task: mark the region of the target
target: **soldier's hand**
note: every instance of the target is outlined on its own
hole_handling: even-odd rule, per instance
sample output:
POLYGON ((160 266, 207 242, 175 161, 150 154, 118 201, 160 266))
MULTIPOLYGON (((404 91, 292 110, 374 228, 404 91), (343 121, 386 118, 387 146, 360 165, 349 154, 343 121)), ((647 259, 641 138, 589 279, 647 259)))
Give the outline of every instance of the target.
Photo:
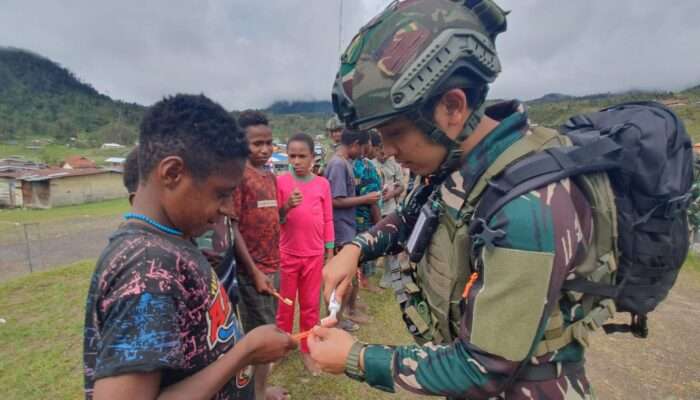
POLYGON ((245 344, 248 356, 248 363, 253 365, 270 363, 279 360, 297 347, 297 344, 290 335, 273 325, 264 325, 252 330, 246 334, 240 343, 245 344))
POLYGON ((354 245, 346 245, 340 252, 329 261, 323 269, 324 287, 324 297, 327 305, 329 302, 331 293, 335 288, 336 292, 336 300, 341 301, 345 298, 345 294, 350 286, 354 277, 357 272, 358 265, 361 254, 360 248, 354 245))
POLYGON ((325 373, 340 374, 344 372, 345 367, 345 363, 355 339, 348 333, 340 329, 334 328, 327 328, 316 326, 313 330, 307 341, 311 357, 325 373))

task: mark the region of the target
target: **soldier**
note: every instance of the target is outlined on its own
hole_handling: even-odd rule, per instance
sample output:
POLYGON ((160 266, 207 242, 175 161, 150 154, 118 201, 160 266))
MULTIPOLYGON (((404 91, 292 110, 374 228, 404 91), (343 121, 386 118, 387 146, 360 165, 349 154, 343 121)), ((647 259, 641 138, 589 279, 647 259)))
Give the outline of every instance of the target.
POLYGON ((346 292, 359 263, 407 249, 413 262, 408 271, 391 271, 406 326, 419 344, 392 346, 360 343, 345 331, 317 326, 309 340, 312 358, 327 372, 344 374, 382 390, 394 392, 397 385, 414 393, 460 399, 593 399, 583 365, 586 337, 581 302, 562 294, 562 283, 584 257, 592 239, 591 207, 577 185, 566 179, 524 194, 508 203, 489 221, 476 221, 471 217, 490 178, 524 155, 543 148, 549 138, 529 126, 524 107, 515 100, 486 108, 484 104, 489 84, 494 81, 501 69, 494 43, 497 35, 506 30, 505 12, 490 0, 408 0, 393 3, 360 31, 342 57, 333 92, 335 110, 348 127, 365 130, 375 128, 381 132, 385 154, 426 179, 397 210, 367 232, 356 237, 324 269, 326 300, 335 288, 337 299, 346 292))
POLYGON ((335 155, 336 151, 339 146, 341 141, 341 137, 344 126, 338 117, 335 115, 326 122, 326 129, 328 136, 332 141, 331 146, 325 149, 325 156, 323 165, 321 171, 323 170, 330 160, 335 155))

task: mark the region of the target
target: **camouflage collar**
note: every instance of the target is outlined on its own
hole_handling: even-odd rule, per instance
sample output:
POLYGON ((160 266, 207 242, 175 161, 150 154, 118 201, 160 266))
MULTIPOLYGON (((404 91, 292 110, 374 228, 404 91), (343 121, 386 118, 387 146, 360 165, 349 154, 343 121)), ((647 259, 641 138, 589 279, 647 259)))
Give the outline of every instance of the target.
POLYGON ((466 157, 460 169, 452 173, 442 184, 440 188, 440 193, 446 208, 452 216, 456 217, 474 186, 482 175, 488 168, 505 150, 522 137, 528 126, 527 114, 524 105, 516 100, 500 103, 486 108, 486 115, 500 122, 498 126, 481 141, 466 157))

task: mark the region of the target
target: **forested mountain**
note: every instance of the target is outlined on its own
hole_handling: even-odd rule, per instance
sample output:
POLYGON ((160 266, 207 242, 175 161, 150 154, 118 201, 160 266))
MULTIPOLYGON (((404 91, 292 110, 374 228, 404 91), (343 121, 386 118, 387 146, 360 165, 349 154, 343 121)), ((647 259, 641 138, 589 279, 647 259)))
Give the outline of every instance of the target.
MULTIPOLYGON (((96 147, 105 142, 113 142, 129 145, 136 141, 138 124, 146 108, 140 105, 116 101, 96 91, 92 86, 77 79, 69 70, 46 58, 25 50, 0 47, 0 141, 12 140, 26 142, 34 138, 51 139, 56 142, 85 147, 96 147)), ((527 101, 531 120, 536 123, 556 127, 572 115, 595 110, 625 101, 652 100, 661 100, 673 103, 677 100, 674 110, 684 119, 689 131, 700 139, 700 84, 684 91, 675 93, 659 91, 655 92, 633 91, 617 94, 605 93, 576 97, 559 93, 551 93, 540 98, 527 101)), ((279 100, 263 111, 270 115, 275 137, 283 141, 291 134, 302 131, 312 134, 319 134, 323 132, 325 121, 333 112, 329 101, 295 101, 279 100)))
POLYGON ((24 50, 12 48, 0 48, 0 139, 25 139, 33 137, 52 138, 59 142, 74 142, 88 146, 93 146, 104 141, 131 144, 136 138, 136 127, 144 111, 142 106, 113 100, 97 91, 90 85, 79 81, 70 71, 54 62, 41 56, 24 50))

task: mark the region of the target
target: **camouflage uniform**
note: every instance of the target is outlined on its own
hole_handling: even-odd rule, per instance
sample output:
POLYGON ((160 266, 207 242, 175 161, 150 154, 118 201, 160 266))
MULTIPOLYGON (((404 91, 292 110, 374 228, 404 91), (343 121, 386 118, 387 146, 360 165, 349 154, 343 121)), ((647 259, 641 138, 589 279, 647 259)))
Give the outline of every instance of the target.
MULTIPOLYGON (((498 166, 509 152, 536 137, 529 128, 525 110, 517 101, 485 109, 484 103, 488 86, 502 69, 495 48, 496 35, 506 30, 505 13, 491 0, 409 0, 395 2, 361 29, 344 54, 332 93, 336 113, 352 129, 372 129, 403 115, 434 141, 447 149, 447 157, 428 180, 441 182, 432 192, 438 198, 439 222, 421 262, 399 273, 404 298, 401 302, 404 320, 419 344, 402 346, 366 345, 363 353, 364 369, 360 377, 352 363, 346 362, 346 374, 385 391, 394 391, 397 384, 411 392, 460 399, 593 399, 583 367, 585 340, 566 341, 553 352, 549 347, 573 322, 585 320, 579 297, 562 294, 562 283, 585 256, 593 237, 591 207, 581 191, 567 179, 527 193, 506 204, 486 225, 492 230, 500 230, 505 234, 483 243, 473 243, 468 228, 491 167, 498 166), (454 139, 441 130, 424 114, 431 99, 453 88, 466 89, 470 113, 461 132, 454 139), (501 123, 465 156, 460 145, 475 130, 484 114, 501 123)), ((417 222, 417 213, 409 195, 404 204, 368 232, 358 235, 353 242, 362 249, 360 262, 401 252, 417 222)), ((347 360, 354 360, 359 346, 354 346, 347 360)))
MULTIPOLYGON (((504 230, 506 235, 481 252, 479 260, 464 259, 463 268, 467 275, 475 269, 474 262, 483 264, 483 271, 460 308, 464 311, 451 317, 455 326, 443 342, 391 347, 371 344, 365 352, 365 379, 375 387, 393 392, 396 384, 415 393, 474 399, 498 398, 511 399, 592 399, 590 387, 583 370, 583 347, 575 341, 561 350, 533 358, 532 353, 545 333, 549 316, 558 304, 566 326, 584 317, 578 304, 561 299, 561 284, 584 254, 592 234, 590 208, 582 193, 568 179, 524 195, 505 206, 489 223, 490 228, 504 230), (516 376, 524 369, 543 364, 562 370, 559 378, 543 381, 524 381, 516 376)), ((501 153, 528 133, 526 114, 514 103, 512 107, 519 110, 506 117, 494 131, 470 153, 459 171, 455 171, 440 187, 445 205, 444 212, 456 217, 481 175, 501 153)), ((362 261, 400 251, 415 223, 404 214, 401 207, 371 230, 358 236, 353 242, 362 248, 362 261)), ((454 276, 435 276, 438 272, 430 276, 444 280, 444 284, 456 284, 460 290, 467 281, 453 282, 454 276)), ((441 256, 428 251, 425 257, 429 260, 441 256)))

